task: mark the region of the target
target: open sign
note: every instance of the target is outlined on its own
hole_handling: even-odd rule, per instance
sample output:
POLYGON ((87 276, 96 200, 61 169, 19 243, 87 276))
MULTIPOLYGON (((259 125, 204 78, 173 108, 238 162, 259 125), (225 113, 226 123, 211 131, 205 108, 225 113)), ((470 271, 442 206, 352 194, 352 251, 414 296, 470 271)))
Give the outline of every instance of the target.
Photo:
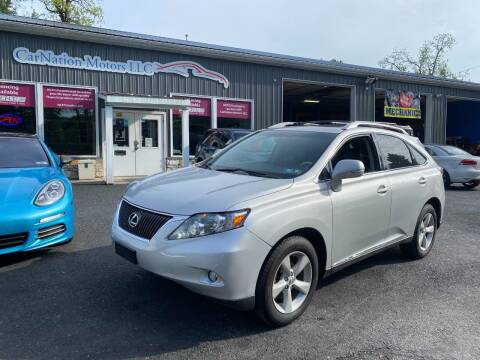
POLYGON ((7 126, 17 126, 21 124, 22 122, 22 120, 21 116, 14 114, 1 114, 0 117, 0 125, 7 126))

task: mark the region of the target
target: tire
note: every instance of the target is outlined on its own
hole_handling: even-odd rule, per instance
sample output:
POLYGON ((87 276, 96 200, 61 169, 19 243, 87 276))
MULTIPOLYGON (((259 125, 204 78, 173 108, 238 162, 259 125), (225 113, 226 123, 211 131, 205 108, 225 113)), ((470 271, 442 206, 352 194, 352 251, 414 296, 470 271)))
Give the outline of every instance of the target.
POLYGON ((476 186, 480 185, 480 181, 469 181, 471 182, 462 183, 462 184, 464 187, 472 189, 478 187, 476 186))
POLYGON ((300 316, 308 306, 317 287, 319 270, 318 259, 315 249, 310 241, 300 236, 292 236, 283 240, 273 251, 266 260, 261 271, 257 282, 255 300, 255 310, 257 315, 269 325, 282 326, 289 324, 300 316), (274 290, 277 294, 274 299, 274 290))
POLYGON ((451 181, 450 177, 448 173, 445 169, 443 169, 442 174, 444 184, 445 188, 446 188, 450 187, 451 183, 451 181))
POLYGON ((435 209, 430 204, 426 204, 423 208, 418 218, 413 238, 410 242, 401 245, 401 248, 404 254, 408 257, 415 260, 423 258, 428 255, 432 248, 435 241, 436 231, 438 227, 438 218, 435 209))

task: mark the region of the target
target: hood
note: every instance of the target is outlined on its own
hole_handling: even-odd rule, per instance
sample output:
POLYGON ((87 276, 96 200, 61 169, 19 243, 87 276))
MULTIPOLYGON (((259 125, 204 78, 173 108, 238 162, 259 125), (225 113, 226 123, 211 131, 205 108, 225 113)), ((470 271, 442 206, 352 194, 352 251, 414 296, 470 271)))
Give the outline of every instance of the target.
POLYGON ((44 167, 40 168, 10 168, 6 169, 0 168, 0 208, 15 205, 27 204, 33 201, 33 198, 40 189, 42 185, 49 181, 50 179, 55 178, 56 170, 51 167, 44 167))
POLYGON ((191 167, 152 176, 130 186, 125 195, 126 199, 136 205, 161 212, 178 215, 190 215, 203 212, 219 212, 228 210, 233 206, 238 203, 285 189, 294 184, 292 179, 271 179, 216 171, 195 167, 191 167))

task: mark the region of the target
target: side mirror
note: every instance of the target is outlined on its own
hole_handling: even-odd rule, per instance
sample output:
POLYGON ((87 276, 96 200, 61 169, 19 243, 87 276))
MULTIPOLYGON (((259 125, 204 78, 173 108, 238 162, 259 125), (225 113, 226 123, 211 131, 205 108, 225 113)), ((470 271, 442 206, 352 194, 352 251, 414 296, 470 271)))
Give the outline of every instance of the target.
POLYGON ((342 187, 342 179, 357 178, 363 176, 365 172, 365 167, 362 161, 356 160, 346 159, 338 162, 333 170, 331 181, 331 186, 332 190, 336 192, 341 191, 342 187))
POLYGON ((59 159, 59 165, 62 169, 65 165, 69 165, 71 162, 71 160, 67 160, 64 156, 60 156, 59 159))

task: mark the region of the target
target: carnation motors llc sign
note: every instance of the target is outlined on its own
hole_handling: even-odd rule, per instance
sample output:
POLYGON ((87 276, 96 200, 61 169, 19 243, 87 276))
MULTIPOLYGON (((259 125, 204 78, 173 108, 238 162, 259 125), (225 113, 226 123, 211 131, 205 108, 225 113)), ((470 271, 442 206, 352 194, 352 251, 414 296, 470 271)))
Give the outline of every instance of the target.
POLYGON ((66 53, 56 54, 52 51, 39 49, 32 51, 24 47, 18 47, 13 50, 13 57, 18 63, 86 70, 128 74, 150 76, 160 73, 167 73, 176 74, 188 78, 190 75, 215 81, 221 84, 227 89, 229 86, 229 80, 223 75, 217 72, 210 70, 195 62, 187 61, 176 61, 163 64, 156 62, 146 62, 135 60, 129 60, 122 62, 103 59, 98 56, 85 55, 82 57, 72 57, 66 53))

